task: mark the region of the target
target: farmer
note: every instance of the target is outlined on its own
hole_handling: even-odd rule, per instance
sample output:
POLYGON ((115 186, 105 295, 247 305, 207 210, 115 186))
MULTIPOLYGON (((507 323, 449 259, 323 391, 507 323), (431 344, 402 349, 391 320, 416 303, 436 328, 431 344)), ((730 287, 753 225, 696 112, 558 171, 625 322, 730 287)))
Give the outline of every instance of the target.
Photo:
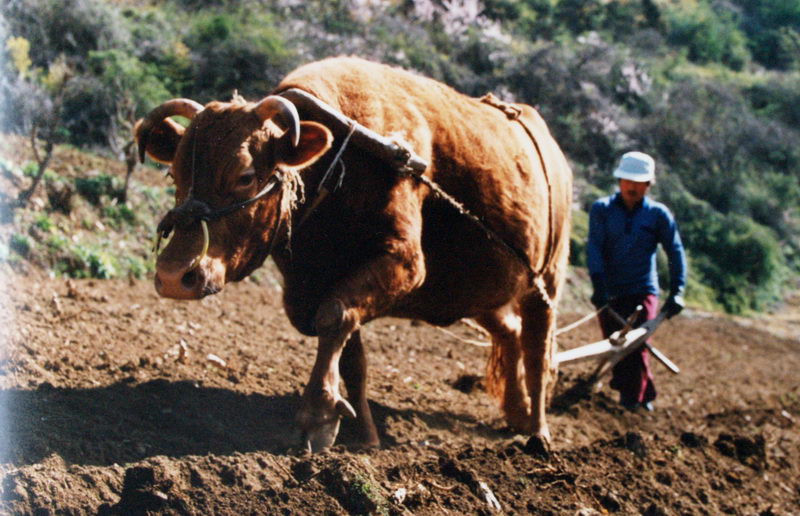
MULTIPOLYGON (((657 244, 661 244, 669 259, 670 293, 662 309, 670 319, 684 308, 683 294, 686 277, 686 259, 677 226, 672 214, 663 204, 651 200, 646 194, 655 177, 655 164, 652 157, 641 152, 629 152, 624 154, 613 174, 619 181, 619 191, 613 195, 599 199, 593 205, 590 212, 587 257, 589 271, 593 287, 592 303, 599 310, 607 305, 625 319, 641 305, 645 308, 639 320, 634 323, 634 327, 657 316, 659 287, 656 265, 657 244)), ((640 350, 632 353, 614 367, 610 387, 620 392, 620 403, 630 411, 641 407, 651 412, 656 394, 647 348, 643 345, 640 350)), ((622 326, 606 309, 599 313, 599 323, 606 339, 622 326)))

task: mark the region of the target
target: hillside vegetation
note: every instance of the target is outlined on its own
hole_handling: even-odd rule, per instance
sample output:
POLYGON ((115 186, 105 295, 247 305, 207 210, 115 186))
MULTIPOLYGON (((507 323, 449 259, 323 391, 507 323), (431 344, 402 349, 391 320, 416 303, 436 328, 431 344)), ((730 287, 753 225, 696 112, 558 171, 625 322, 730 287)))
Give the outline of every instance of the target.
MULTIPOLYGON (((6 210, 4 217, 15 229, 4 232, 0 257, 12 263, 36 260, 60 274, 106 276, 148 273, 143 247, 119 256, 119 246, 91 243, 107 259, 80 259, 69 224, 48 224, 45 219, 77 217, 59 201, 58 191, 77 192, 101 219, 111 217, 121 227, 148 224, 164 189, 154 193, 135 185, 130 199, 122 183, 124 164, 116 175, 104 170, 46 171, 48 144, 67 145, 125 160, 133 121, 167 98, 183 96, 202 102, 229 98, 235 90, 252 101, 266 94, 286 72, 303 63, 332 55, 351 54, 413 69, 475 96, 491 91, 503 98, 538 107, 571 161, 576 175, 576 210, 572 260, 577 267, 585 263, 586 210, 593 200, 613 189, 612 167, 622 152, 638 148, 656 156, 659 177, 652 193, 675 211, 690 257, 690 301, 739 313, 765 309, 796 285, 800 270, 800 0, 453 0, 320 0, 168 1, 1 0, 2 74, 2 131, 40 138, 38 159, 14 161, 7 152, 1 173, 21 189, 41 174, 40 202, 6 210), (50 252, 56 234, 66 240, 56 253, 50 252)), ((144 230, 131 230, 140 240, 144 230)))

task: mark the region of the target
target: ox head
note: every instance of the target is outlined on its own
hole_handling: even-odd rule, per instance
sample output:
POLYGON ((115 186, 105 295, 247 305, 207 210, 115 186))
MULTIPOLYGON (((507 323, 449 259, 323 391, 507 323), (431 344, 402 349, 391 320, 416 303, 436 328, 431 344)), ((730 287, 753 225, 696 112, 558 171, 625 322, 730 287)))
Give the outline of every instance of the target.
POLYGON ((138 122, 135 131, 141 159, 147 154, 156 161, 170 165, 170 173, 176 185, 175 206, 158 225, 159 238, 172 233, 172 238, 157 258, 155 284, 158 293, 165 297, 195 299, 218 292, 227 281, 239 281, 261 265, 268 255, 282 221, 289 216, 286 195, 294 193, 287 178, 298 178, 297 171, 311 165, 330 148, 333 137, 326 127, 315 122, 300 121, 294 105, 283 97, 269 96, 257 103, 248 103, 237 97, 230 103, 212 102, 204 106, 187 99, 173 99, 156 108, 144 119, 138 122), (171 116, 181 116, 191 121, 186 128, 172 120, 171 116))

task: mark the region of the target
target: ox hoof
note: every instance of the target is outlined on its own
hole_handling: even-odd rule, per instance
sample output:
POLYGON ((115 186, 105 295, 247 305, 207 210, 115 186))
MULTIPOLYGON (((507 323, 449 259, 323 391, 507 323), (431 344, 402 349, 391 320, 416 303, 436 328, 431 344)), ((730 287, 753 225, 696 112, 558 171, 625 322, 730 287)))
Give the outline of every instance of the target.
POLYGON ((320 453, 330 448, 335 442, 339 429, 340 421, 338 418, 335 422, 323 424, 314 429, 303 432, 303 443, 306 451, 313 453, 320 453))
POLYGON ((316 409, 303 408, 298 414, 297 422, 302 432, 302 443, 307 451, 314 453, 322 452, 333 445, 338 434, 342 418, 356 418, 357 414, 350 403, 346 399, 341 398, 330 405, 324 403, 318 404, 316 409))
POLYGON ((336 436, 339 435, 339 426, 343 417, 356 418, 356 412, 350 404, 345 399, 341 399, 335 403, 333 408, 335 412, 327 416, 314 419, 315 418, 301 417, 300 419, 305 421, 303 433, 303 444, 306 450, 312 453, 318 453, 326 450, 331 447, 336 440, 336 436))
POLYGON ((551 455, 550 444, 548 439, 543 436, 537 435, 533 435, 527 441, 523 449, 525 453, 536 458, 545 459, 549 459, 551 455))

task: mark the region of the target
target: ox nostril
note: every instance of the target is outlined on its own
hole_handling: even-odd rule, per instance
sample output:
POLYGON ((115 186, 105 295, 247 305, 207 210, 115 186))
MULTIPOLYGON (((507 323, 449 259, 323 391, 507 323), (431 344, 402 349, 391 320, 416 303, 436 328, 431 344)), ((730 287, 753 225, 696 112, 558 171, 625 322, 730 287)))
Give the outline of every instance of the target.
POLYGON ((184 274, 181 280, 182 285, 187 289, 193 289, 196 285, 198 281, 199 277, 198 273, 194 270, 190 270, 184 274))

